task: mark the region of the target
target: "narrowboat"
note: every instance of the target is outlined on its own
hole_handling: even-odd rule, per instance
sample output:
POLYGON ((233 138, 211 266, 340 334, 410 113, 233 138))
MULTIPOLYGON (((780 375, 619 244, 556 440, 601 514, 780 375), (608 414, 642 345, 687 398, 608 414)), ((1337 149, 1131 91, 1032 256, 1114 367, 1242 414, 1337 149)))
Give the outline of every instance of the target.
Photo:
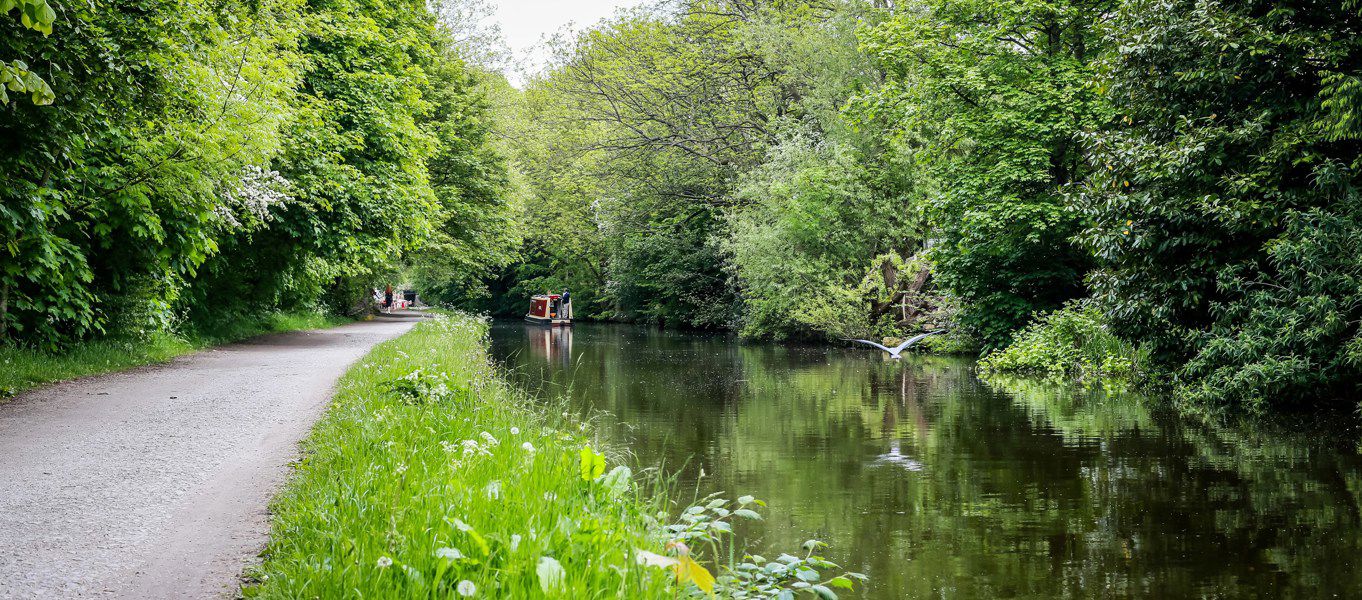
POLYGON ((570 299, 565 302, 561 294, 543 294, 532 296, 529 312, 525 316, 526 321, 537 324, 555 326, 564 326, 571 325, 572 307, 570 299))

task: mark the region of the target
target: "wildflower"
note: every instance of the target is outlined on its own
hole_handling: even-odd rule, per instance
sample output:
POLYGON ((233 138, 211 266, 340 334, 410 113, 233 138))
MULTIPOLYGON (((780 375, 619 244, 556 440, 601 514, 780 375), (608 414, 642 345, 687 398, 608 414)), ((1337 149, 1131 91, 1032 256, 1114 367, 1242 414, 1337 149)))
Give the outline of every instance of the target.
POLYGON ((396 474, 403 474, 407 469, 407 465, 403 462, 404 463, 399 463, 395 469, 396 474))
POLYGON ((541 557, 536 568, 536 571, 542 591, 547 594, 559 588, 562 584, 565 575, 565 571, 559 562, 550 557, 541 557))
POLYGON ((517 427, 514 426, 510 428, 510 433, 513 435, 519 435, 520 431, 521 430, 517 427))
POLYGON ((535 448, 531 443, 527 441, 522 444, 522 448, 528 452, 535 453, 535 448))
POLYGON ((488 444, 490 446, 495 446, 499 444, 499 441, 487 431, 483 431, 480 435, 488 444))
POLYGON ((465 557, 458 548, 446 547, 441 547, 435 551, 435 555, 440 558, 444 558, 450 560, 459 560, 465 557))
POLYGON ((476 594, 476 587, 474 583, 469 580, 461 580, 457 586, 457 591, 461 596, 470 597, 476 594))
POLYGON ((462 443, 462 450, 464 455, 475 453, 480 450, 480 446, 476 440, 464 440, 462 443))
POLYGON ((393 560, 387 556, 381 556, 376 562, 376 566, 379 568, 388 568, 393 564, 393 560))
POLYGON ((501 485, 499 481, 493 481, 487 485, 484 490, 487 497, 492 500, 496 500, 500 498, 501 485))
POLYGON ((463 532, 467 532, 472 530, 472 527, 467 524, 460 519, 456 518, 453 523, 456 529, 463 532))
POLYGON ((510 536, 510 548, 511 552, 516 552, 521 542, 522 538, 519 534, 514 534, 510 536))

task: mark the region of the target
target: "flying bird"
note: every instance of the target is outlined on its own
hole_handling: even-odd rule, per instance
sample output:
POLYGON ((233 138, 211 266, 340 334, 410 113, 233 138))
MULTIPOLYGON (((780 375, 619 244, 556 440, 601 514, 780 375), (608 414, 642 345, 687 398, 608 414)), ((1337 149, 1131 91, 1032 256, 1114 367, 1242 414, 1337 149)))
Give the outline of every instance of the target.
POLYGON ((890 348, 870 340, 858 339, 849 340, 866 344, 888 352, 893 359, 901 359, 901 353, 912 346, 929 336, 944 332, 946 330, 938 330, 920 334, 908 339, 898 346, 894 348, 890 348))

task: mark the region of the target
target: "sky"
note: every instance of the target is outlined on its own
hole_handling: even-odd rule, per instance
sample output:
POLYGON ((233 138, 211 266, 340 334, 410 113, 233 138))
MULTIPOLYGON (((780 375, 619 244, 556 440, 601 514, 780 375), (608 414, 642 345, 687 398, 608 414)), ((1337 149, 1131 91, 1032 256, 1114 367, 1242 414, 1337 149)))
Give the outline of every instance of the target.
POLYGON ((501 26, 504 37, 517 59, 529 58, 527 66, 536 67, 542 64, 544 55, 529 52, 543 37, 555 32, 568 23, 573 23, 576 28, 583 28, 613 14, 616 8, 640 5, 642 0, 492 0, 497 8, 496 18, 501 26))

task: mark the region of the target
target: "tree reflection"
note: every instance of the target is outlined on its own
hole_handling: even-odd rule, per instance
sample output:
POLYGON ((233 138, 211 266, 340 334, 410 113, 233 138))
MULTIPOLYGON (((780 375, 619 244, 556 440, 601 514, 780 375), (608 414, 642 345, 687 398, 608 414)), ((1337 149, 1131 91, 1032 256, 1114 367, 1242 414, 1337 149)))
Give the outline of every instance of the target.
POLYGON ((494 334, 494 351, 527 374, 527 385, 569 389, 575 406, 608 412, 601 424, 646 464, 688 465, 683 474, 702 494, 715 490, 754 494, 771 502, 768 520, 742 532, 773 548, 788 549, 813 536, 827 541, 847 568, 873 576, 869 597, 1226 597, 1348 595, 1362 586, 1357 566, 1362 468, 1354 448, 1341 450, 1319 436, 1246 426, 1222 427, 1183 423, 1134 395, 1005 379, 978 380, 968 361, 926 356, 885 363, 864 352, 831 348, 739 344, 727 337, 684 334, 618 326, 578 326, 573 348, 581 357, 569 368, 529 364, 537 359, 515 351, 517 336, 494 334))

